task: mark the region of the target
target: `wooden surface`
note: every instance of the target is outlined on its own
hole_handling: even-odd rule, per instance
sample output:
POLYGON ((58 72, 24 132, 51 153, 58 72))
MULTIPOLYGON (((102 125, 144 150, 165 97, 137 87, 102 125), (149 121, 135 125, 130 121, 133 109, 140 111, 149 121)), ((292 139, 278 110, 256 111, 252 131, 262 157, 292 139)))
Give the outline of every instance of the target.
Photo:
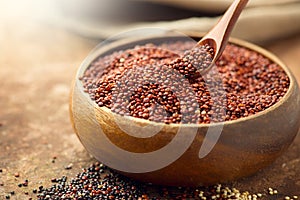
MULTIPOLYGON (((87 167, 94 159, 89 156, 73 132, 69 118, 68 108, 69 92, 72 79, 78 66, 88 53, 98 42, 84 38, 57 27, 40 23, 23 17, 20 24, 20 19, 1 15, 0 22, 0 133, 0 169, 4 169, 0 176, 0 183, 4 184, 0 189, 0 199, 4 199, 5 194, 15 190, 16 194, 13 199, 24 199, 29 196, 35 197, 31 191, 40 185, 51 186, 50 179, 64 175, 71 177, 80 171, 80 167, 87 167), (17 185, 25 180, 29 179, 29 186, 20 188, 17 185), (65 170, 64 167, 70 163, 74 164, 72 170, 65 170), (56 162, 52 164, 53 156, 57 156, 56 162), (21 177, 15 178, 14 173, 19 173, 21 177), (25 195, 25 191, 29 191, 29 195, 25 195)), ((236 187, 241 190, 247 190, 251 192, 261 192, 270 187, 278 189, 280 193, 288 195, 300 195, 300 136, 299 133, 295 140, 286 153, 273 164, 252 177, 232 183, 236 187)), ((299 34, 264 46, 279 56, 292 70, 300 83, 300 39, 299 34)))

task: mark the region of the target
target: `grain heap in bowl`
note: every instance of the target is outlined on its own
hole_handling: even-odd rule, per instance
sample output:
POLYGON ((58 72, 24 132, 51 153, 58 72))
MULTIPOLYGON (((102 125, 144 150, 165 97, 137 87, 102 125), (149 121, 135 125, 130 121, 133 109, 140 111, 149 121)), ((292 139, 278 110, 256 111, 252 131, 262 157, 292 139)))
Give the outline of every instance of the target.
POLYGON ((100 107, 104 106, 110 109, 115 113, 122 115, 135 117, 157 122, 169 123, 196 124, 235 120, 241 118, 256 114, 270 107, 280 100, 288 90, 290 81, 284 70, 277 64, 255 51, 233 44, 228 44, 223 53, 216 63, 216 70, 212 70, 206 74, 201 74, 196 66, 204 65, 211 60, 210 54, 200 57, 192 51, 187 51, 194 47, 195 43, 190 41, 179 41, 174 43, 152 44, 138 45, 133 48, 114 52, 98 58, 92 62, 80 79, 83 83, 84 89, 89 95, 100 107), (216 77, 220 78, 222 84, 213 86, 216 77), (212 97, 216 95, 220 97, 216 103, 212 97))

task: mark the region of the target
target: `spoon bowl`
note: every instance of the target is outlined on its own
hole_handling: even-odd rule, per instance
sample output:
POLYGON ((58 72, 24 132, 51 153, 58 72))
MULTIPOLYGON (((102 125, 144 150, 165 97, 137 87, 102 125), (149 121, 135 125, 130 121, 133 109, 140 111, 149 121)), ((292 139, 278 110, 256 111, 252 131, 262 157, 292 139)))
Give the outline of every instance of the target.
MULTIPOLYGON (((269 52, 255 45, 241 40, 233 39, 229 40, 230 43, 255 51, 281 66, 288 76, 291 83, 288 90, 281 100, 267 109, 253 115, 235 120, 208 124, 165 124, 137 118, 121 116, 104 107, 99 107, 84 91, 83 84, 79 79, 94 60, 100 56, 106 55, 116 51, 130 48, 151 42, 157 44, 167 40, 184 40, 184 37, 175 36, 166 34, 166 35, 150 37, 120 40, 100 47, 80 66, 74 80, 70 101, 70 114, 74 129, 79 139, 88 152, 101 162, 127 176, 141 181, 164 185, 183 186, 193 186, 206 185, 235 180, 239 178, 248 176, 269 165, 285 151, 292 142, 299 129, 300 123, 300 96, 297 82, 288 68, 275 56, 269 52), (201 155, 199 150, 203 147, 203 143, 214 143, 213 138, 207 136, 209 131, 222 131, 220 136, 211 150, 201 155), (156 134, 147 134, 153 130, 156 134)), ((203 35, 196 33, 189 34, 198 41, 203 35)))

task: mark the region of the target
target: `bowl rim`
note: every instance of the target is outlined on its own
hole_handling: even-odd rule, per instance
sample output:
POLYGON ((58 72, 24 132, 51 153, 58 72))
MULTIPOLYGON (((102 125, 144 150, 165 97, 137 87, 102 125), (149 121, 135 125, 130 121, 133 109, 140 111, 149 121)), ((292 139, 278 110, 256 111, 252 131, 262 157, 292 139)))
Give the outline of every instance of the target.
POLYGON ((131 120, 137 123, 149 124, 159 126, 168 126, 177 127, 196 128, 194 127, 200 128, 200 127, 204 128, 229 125, 243 122, 251 120, 264 115, 274 110, 283 104, 291 95, 296 83, 293 75, 288 67, 274 54, 264 48, 257 45, 244 40, 233 37, 229 37, 229 43, 255 51, 277 64, 282 68, 287 75, 289 79, 289 85, 288 89, 282 98, 277 102, 271 106, 259 112, 249 116, 245 117, 238 118, 238 119, 219 122, 215 122, 207 124, 201 123, 198 124, 194 123, 189 124, 185 123, 172 123, 168 124, 161 122, 157 122, 131 116, 123 116, 113 112, 107 107, 99 107, 96 102, 91 99, 88 93, 84 92, 83 84, 79 79, 84 73, 93 61, 103 54, 112 49, 117 47, 135 42, 148 40, 153 39, 160 39, 168 37, 178 37, 186 35, 186 36, 194 38, 200 38, 204 36, 204 33, 195 32, 191 31, 181 33, 182 35, 167 33, 162 35, 146 36, 141 36, 133 38, 123 38, 104 45, 99 48, 98 44, 88 55, 79 66, 76 73, 75 78, 75 83, 73 84, 78 84, 80 91, 96 109, 99 109, 114 116, 122 117, 126 119, 131 120))

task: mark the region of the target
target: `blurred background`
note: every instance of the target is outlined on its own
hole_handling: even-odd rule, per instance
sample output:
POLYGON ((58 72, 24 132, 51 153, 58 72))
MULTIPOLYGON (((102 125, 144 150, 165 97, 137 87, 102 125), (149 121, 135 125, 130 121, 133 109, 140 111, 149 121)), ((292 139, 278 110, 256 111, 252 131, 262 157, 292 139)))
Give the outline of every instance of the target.
MULTIPOLYGON (((14 18, 23 24, 25 19, 30 18, 45 23, 62 27, 87 37, 102 39, 122 31, 132 30, 133 28, 150 27, 155 27, 179 30, 184 32, 189 30, 207 32, 216 22, 218 17, 223 14, 232 1, 230 0, 128 0, 41 0, 43 1, 29 0, 20 1, 16 0, 8 1, 1 0, 1 17, 8 18, 14 18)), ((300 0, 275 0, 271 1, 257 0, 250 0, 246 9, 242 14, 236 27, 233 36, 261 43, 284 37, 290 36, 300 32, 300 23, 296 23, 300 20, 300 0)))
MULTIPOLYGON (((85 35, 93 37, 106 37, 117 32, 148 26, 178 30, 183 32, 189 30, 206 32, 216 23, 218 16, 223 14, 232 1, 230 0, 129 0, 89 0, 85 1, 79 0, 72 1, 64 0, 59 3, 61 18, 66 19, 63 23, 65 26, 85 35)), ((298 0, 275 0, 271 1, 257 0, 250 0, 247 8, 240 18, 233 35, 248 40, 260 42, 265 42, 277 38, 287 36, 300 31, 300 23, 294 23, 300 19, 300 4, 298 0)))
MULTIPOLYGON (((96 0, 0 0, 0 168, 4 169, 0 176, 0 183, 4 183, 0 188, 0 199, 4 199, 5 195, 10 191, 16 191, 17 197, 24 200, 24 189, 16 187, 20 181, 12 175, 18 171, 22 179, 29 179, 30 183, 26 191, 31 191, 41 184, 50 185, 50 178, 76 174, 82 166, 88 166, 93 160, 84 149, 73 132, 69 118, 69 113, 68 109, 70 85, 79 65, 94 47, 101 41, 115 34, 137 28, 149 27, 164 28, 184 32, 193 31, 206 32, 213 26, 232 1, 227 0, 96 0), (67 171, 61 169, 72 162, 73 168, 67 171), (55 155, 58 161, 54 164, 50 162, 55 155)), ((274 53, 292 70, 298 81, 300 81, 300 0, 250 0, 233 32, 233 36, 253 42, 260 45, 274 53)), ((299 170, 300 158, 300 139, 299 133, 294 142, 287 152, 269 168, 248 179, 234 183, 237 188, 246 190, 259 191, 262 186, 277 188, 284 193, 298 194, 300 186, 299 170)))

